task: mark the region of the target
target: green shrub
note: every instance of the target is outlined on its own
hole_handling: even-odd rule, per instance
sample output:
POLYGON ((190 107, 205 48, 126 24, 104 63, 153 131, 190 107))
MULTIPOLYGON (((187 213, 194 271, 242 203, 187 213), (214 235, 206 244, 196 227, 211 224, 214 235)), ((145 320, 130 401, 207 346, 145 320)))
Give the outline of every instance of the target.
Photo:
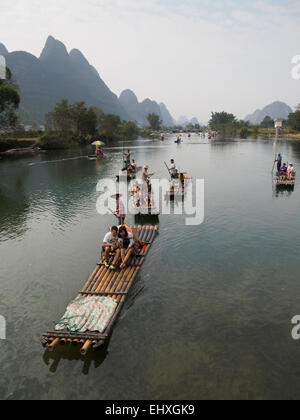
POLYGON ((68 149, 70 148, 72 144, 64 137, 61 134, 57 133, 46 133, 41 137, 40 142, 42 149, 49 150, 68 149))

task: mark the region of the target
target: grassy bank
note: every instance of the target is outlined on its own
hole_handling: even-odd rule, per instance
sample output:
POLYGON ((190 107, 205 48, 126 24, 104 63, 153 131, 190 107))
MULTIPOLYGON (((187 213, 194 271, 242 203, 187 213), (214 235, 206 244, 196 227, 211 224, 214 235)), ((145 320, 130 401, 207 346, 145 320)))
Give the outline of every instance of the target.
POLYGON ((300 133, 289 133, 284 136, 292 139, 299 139, 300 141, 300 133))
MULTIPOLYGON (((248 131, 250 135, 254 135, 264 137, 275 137, 276 135, 276 129, 274 128, 265 129, 267 128, 261 128, 257 129, 249 128, 248 131)), ((287 129, 284 129, 280 131, 279 137, 296 139, 300 139, 300 133, 291 132, 291 131, 287 129)))

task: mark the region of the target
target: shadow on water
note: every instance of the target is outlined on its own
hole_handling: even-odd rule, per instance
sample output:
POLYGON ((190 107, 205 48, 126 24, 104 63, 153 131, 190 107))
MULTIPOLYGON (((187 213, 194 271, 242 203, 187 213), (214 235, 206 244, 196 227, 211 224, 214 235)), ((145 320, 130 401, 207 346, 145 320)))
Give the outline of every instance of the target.
POLYGON ((30 208, 30 201, 26 189, 26 182, 28 178, 28 172, 16 167, 14 171, 14 177, 2 177, 0 184, 0 231, 2 239, 6 236, 8 238, 18 237, 26 231, 26 225, 30 208))
POLYGON ((73 361, 83 361, 82 374, 87 376, 93 364, 93 369, 98 369, 103 363, 108 355, 108 347, 110 342, 110 338, 105 345, 100 351, 96 352, 91 351, 85 356, 81 355, 79 346, 75 347, 71 345, 61 345, 56 348, 53 352, 45 351, 43 357, 43 361, 47 367, 48 365, 50 373, 56 373, 58 369, 59 365, 62 360, 73 361))
POLYGON ((293 185, 278 185, 274 184, 273 187, 273 197, 278 198, 290 198, 294 192, 295 190, 295 186, 293 185))
POLYGON ((141 226, 148 225, 154 226, 158 224, 159 224, 159 216, 155 215, 150 215, 146 216, 136 215, 135 218, 135 224, 138 225, 143 225, 141 226))

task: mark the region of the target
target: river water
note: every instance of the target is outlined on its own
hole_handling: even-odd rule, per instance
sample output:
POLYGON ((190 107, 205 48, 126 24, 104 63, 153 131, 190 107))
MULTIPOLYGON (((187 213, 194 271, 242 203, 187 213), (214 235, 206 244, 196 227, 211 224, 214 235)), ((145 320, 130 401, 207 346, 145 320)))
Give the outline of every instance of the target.
MULTIPOLYGON (((0 314, 7 319, 7 339, 0 341, 0 399, 291 399, 300 399, 300 343, 291 338, 291 319, 300 312, 299 254, 300 194, 298 182, 293 191, 276 191, 271 173, 273 159, 276 151, 282 152, 285 159, 300 168, 300 142, 269 139, 216 141, 209 142, 194 136, 189 141, 185 136, 183 145, 175 145, 173 136, 164 142, 139 140, 107 148, 103 162, 87 160, 85 151, 62 152, 0 163, 0 314), (194 178, 205 178, 205 220, 200 226, 185 226, 185 215, 162 215, 159 220, 160 232, 137 279, 107 347, 100 352, 83 359, 76 348, 60 348, 50 355, 40 345, 41 334, 53 327, 53 322, 61 317, 94 268, 100 254, 100 243, 108 229, 115 221, 111 215, 101 216, 96 211, 97 194, 96 187, 98 180, 108 177, 113 179, 121 167, 123 148, 131 147, 138 165, 148 164, 160 179, 167 176, 164 161, 174 158, 178 166, 194 178)), ((128 216, 127 223, 134 224, 134 216, 128 216)))

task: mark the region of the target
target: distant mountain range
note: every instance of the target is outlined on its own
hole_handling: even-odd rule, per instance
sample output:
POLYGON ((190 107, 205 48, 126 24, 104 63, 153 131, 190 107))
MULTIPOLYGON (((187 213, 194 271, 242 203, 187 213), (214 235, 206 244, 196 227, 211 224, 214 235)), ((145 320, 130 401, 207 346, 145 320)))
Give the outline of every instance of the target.
POLYGON ((190 120, 185 116, 180 116, 176 122, 176 125, 179 126, 185 127, 190 124, 195 125, 201 125, 198 120, 197 118, 193 118, 190 120))
POLYGON ((267 106, 261 110, 260 109, 256 110, 253 114, 247 115, 244 120, 246 121, 250 121, 252 124, 257 125, 261 124, 261 123, 265 118, 267 116, 271 117, 273 119, 287 119, 288 115, 293 112, 292 108, 285 103, 283 102, 277 101, 267 106))
POLYGON ((165 126, 174 126, 174 121, 166 106, 163 103, 159 104, 156 102, 146 98, 143 102, 139 103, 137 98, 134 92, 130 90, 126 90, 121 93, 119 100, 124 109, 128 112, 130 119, 137 122, 140 126, 146 126, 148 123, 147 116, 152 113, 159 115, 165 126))
POLYGON ((164 104, 159 105, 155 102, 148 99, 139 104, 134 93, 130 91, 124 91, 119 99, 106 85, 95 68, 91 66, 80 50, 74 49, 69 53, 63 43, 49 36, 39 59, 28 52, 18 51, 9 53, 5 46, 0 43, 0 54, 5 56, 7 65, 11 70, 20 90, 21 100, 20 111, 23 122, 27 124, 37 123, 43 124, 46 113, 52 110, 57 102, 63 99, 68 99, 71 103, 84 100, 88 106, 95 106, 101 108, 103 112, 118 115, 124 120, 136 121, 143 126, 147 124, 146 118, 148 114, 154 112, 160 115, 165 125, 173 125, 173 119, 164 104), (136 98, 138 106, 134 103, 136 98))

